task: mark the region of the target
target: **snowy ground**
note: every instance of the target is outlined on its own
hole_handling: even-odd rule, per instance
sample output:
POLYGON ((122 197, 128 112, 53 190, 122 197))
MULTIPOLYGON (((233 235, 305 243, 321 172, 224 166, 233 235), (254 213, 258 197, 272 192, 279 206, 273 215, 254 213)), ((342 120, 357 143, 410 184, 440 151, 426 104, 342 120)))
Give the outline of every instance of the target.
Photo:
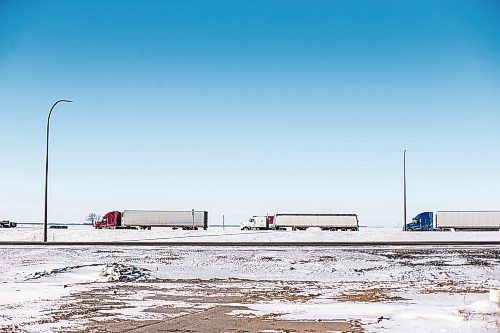
MULTIPOLYGON (((341 241, 350 242, 403 241, 444 241, 451 240, 456 241, 465 240, 500 241, 500 232, 405 232, 395 228, 362 228, 358 231, 322 231, 316 228, 308 229, 304 231, 242 231, 237 227, 230 227, 223 229, 219 227, 210 227, 206 230, 186 231, 167 228, 154 228, 150 230, 96 230, 88 226, 84 227, 80 226, 67 229, 48 229, 48 241, 143 241, 194 242, 198 241, 203 242, 296 242, 322 242, 341 241)), ((43 230, 41 226, 31 227, 22 227, 7 229, 0 229, 0 241, 43 241, 43 230)))
POLYGON ((205 332, 219 332, 216 323, 235 327, 242 321, 248 330, 258 332, 302 331, 301 322, 313 332, 339 331, 364 332, 498 332, 500 325, 500 305, 487 300, 489 289, 500 289, 500 247, 424 247, 420 248, 388 247, 349 249, 308 247, 295 249, 227 247, 201 248, 127 247, 0 247, 0 332, 49 332, 62 331, 118 332, 126 329, 134 332, 187 330, 205 332))

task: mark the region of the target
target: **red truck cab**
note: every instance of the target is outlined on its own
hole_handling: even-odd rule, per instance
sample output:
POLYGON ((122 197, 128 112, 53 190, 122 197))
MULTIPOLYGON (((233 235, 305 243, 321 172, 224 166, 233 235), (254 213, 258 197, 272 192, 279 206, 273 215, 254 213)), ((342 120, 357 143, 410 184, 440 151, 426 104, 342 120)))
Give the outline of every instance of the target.
POLYGON ((118 211, 113 211, 105 214, 100 220, 93 224, 95 229, 109 228, 112 228, 121 227, 122 213, 118 211))

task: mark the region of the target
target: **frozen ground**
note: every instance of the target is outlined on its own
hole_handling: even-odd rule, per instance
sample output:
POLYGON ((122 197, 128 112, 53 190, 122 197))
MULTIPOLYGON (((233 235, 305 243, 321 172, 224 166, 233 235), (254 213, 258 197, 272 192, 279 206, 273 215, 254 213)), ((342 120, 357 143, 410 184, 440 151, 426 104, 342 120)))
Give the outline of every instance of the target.
MULTIPOLYGON (((143 241, 194 242, 198 241, 203 242, 306 242, 322 242, 341 241, 350 242, 401 241, 429 241, 438 240, 445 241, 449 240, 458 241, 465 240, 500 241, 500 232, 405 232, 395 228, 361 228, 358 232, 344 231, 323 231, 313 228, 302 231, 241 231, 237 226, 223 229, 219 227, 210 227, 206 230, 189 231, 175 230, 168 228, 154 228, 150 230, 95 230, 90 227, 80 227, 65 229, 48 229, 48 241, 143 241)), ((22 227, 7 229, 0 229, 0 241, 43 241, 43 230, 42 226, 32 227, 22 227)))
POLYGON ((181 331, 204 332, 291 332, 295 331, 330 332, 498 332, 500 327, 500 305, 488 301, 488 290, 500 288, 500 247, 428 247, 414 248, 392 247, 351 248, 347 249, 309 247, 296 249, 227 247, 202 248, 192 247, 167 248, 163 247, 17 247, 0 247, 0 332, 68 332, 121 332, 181 331))

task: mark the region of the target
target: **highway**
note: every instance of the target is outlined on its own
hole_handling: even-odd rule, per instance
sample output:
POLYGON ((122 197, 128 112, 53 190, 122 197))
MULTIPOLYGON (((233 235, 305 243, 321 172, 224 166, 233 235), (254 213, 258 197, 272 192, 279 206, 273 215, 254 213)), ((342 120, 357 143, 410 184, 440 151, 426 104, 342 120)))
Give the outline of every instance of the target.
POLYGON ((500 240, 493 241, 489 240, 485 241, 446 241, 435 240, 431 241, 389 241, 349 242, 179 242, 157 241, 125 241, 103 242, 99 241, 85 242, 54 242, 26 241, 0 241, 0 246, 42 246, 46 247, 69 246, 124 246, 139 247, 143 246, 166 247, 291 247, 362 247, 385 246, 402 246, 407 247, 430 246, 500 246, 500 240))

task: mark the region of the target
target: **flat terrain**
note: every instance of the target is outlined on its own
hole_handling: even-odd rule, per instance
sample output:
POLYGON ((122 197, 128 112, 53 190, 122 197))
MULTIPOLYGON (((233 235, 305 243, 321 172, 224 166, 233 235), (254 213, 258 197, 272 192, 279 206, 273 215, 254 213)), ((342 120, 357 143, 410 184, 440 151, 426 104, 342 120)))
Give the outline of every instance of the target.
POLYGON ((350 248, 306 247, 301 248, 207 247, 73 247, 8 246, 0 248, 2 274, 0 278, 0 332, 124 332, 347 332, 497 332, 500 326, 500 305, 488 301, 488 290, 500 288, 500 247, 380 247, 350 248))

